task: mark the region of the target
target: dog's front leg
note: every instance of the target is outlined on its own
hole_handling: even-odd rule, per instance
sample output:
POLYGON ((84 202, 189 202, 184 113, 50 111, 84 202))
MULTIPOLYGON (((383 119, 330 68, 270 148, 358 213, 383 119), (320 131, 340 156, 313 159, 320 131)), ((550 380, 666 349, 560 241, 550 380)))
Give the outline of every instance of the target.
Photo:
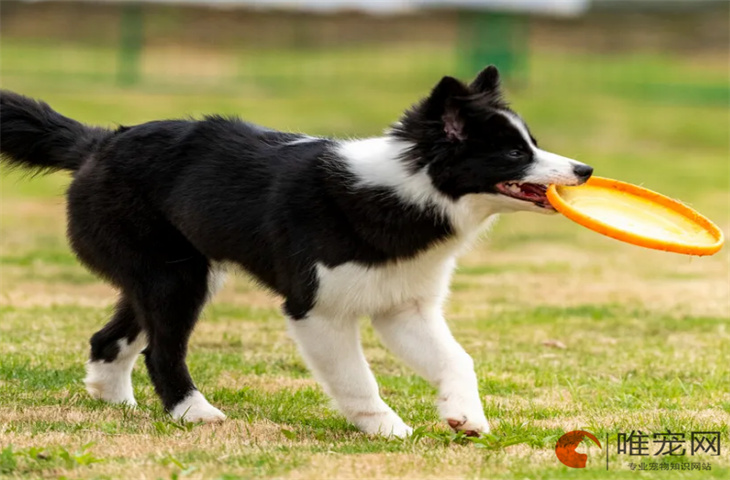
POLYGON ((337 405, 346 418, 366 433, 398 437, 408 436, 412 431, 388 405, 380 398, 377 384, 364 356, 360 342, 357 318, 339 319, 320 316, 310 314, 302 320, 289 320, 290 333, 297 343, 306 362, 327 393, 334 399, 337 405))
POLYGON ((373 325, 386 346, 426 379, 437 387, 439 392, 438 403, 440 415, 455 431, 462 431, 472 436, 489 432, 489 425, 483 411, 473 361, 463 348, 454 339, 442 314, 440 304, 414 304, 373 317, 373 325))

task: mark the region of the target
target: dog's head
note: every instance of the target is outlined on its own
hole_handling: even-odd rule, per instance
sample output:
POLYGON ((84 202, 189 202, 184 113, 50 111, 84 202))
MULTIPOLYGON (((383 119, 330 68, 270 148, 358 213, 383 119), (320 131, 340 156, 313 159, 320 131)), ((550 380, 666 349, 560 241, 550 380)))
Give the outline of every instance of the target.
POLYGON ((406 112, 400 122, 393 127, 393 134, 413 145, 407 160, 415 170, 425 169, 437 189, 447 196, 456 199, 469 194, 490 194, 503 210, 553 211, 545 195, 547 184, 576 185, 584 183, 591 175, 593 170, 590 166, 540 149, 525 123, 502 100, 497 67, 489 66, 482 71, 473 82, 467 85, 452 77, 445 77, 437 84, 428 97, 406 112))

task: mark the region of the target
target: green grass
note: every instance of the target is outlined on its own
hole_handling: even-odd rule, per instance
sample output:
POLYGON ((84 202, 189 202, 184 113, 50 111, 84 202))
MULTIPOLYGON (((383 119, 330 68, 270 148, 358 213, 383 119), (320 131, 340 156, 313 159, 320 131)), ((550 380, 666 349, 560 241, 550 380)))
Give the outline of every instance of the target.
MULTIPOLYGON (((12 172, 0 178, 0 474, 9 478, 385 478, 725 478, 730 477, 730 393, 729 270, 726 250, 711 258, 690 258, 632 247, 587 231, 559 216, 516 215, 502 219, 486 242, 462 259, 447 312, 455 336, 474 357, 486 412, 494 432, 475 441, 454 434, 437 418, 434 389, 387 353, 364 320, 363 343, 386 400, 417 432, 408 440, 387 440, 361 435, 338 414, 304 367, 279 315, 279 303, 241 276, 232 280, 204 313, 192 342, 189 360, 192 375, 207 397, 230 416, 222 426, 187 425, 172 421, 162 410, 140 362, 134 373, 137 410, 109 406, 88 397, 82 385, 88 338, 109 316, 116 293, 79 266, 66 245, 63 191, 69 180, 65 173, 29 179, 12 172), (722 431, 723 457, 687 456, 673 460, 711 462, 712 471, 630 471, 628 457, 616 455, 617 433, 639 430, 654 432, 722 431), (587 470, 571 470, 556 461, 554 443, 564 432, 584 428, 611 445, 611 471, 606 475, 604 451, 590 446, 587 470)), ((150 63, 149 81, 130 90, 110 86, 109 78, 48 78, 28 70, 40 60, 58 64, 52 48, 3 40, 3 87, 43 98, 65 114, 87 122, 108 125, 207 113, 234 113, 272 127, 340 136, 377 134, 455 64, 447 52, 435 50, 426 63, 422 52, 404 49, 335 51, 307 55, 276 52, 257 57, 239 51, 232 73, 241 88, 182 85, 166 89, 163 74, 150 63), (335 64, 344 66, 328 77, 317 68, 335 64)), ((592 163, 597 174, 639 183, 692 204, 729 231, 728 109, 710 102, 669 101, 614 88, 672 78, 675 84, 711 88, 728 82, 727 71, 712 63, 688 63, 663 56, 585 58, 544 52, 532 59, 533 82, 529 88, 509 85, 511 104, 526 118, 543 147, 592 163)), ((73 68, 112 73, 103 49, 69 50, 60 47, 73 68)))

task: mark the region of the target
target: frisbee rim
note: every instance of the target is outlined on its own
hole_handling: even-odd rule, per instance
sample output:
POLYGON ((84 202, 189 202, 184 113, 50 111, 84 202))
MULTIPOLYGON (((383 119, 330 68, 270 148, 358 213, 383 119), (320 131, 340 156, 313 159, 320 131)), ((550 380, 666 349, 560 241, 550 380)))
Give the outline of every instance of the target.
POLYGON ((601 177, 592 176, 585 184, 597 187, 606 188, 623 192, 665 207, 681 215, 704 229, 715 239, 715 243, 704 245, 692 244, 669 240, 660 240, 656 238, 624 230, 608 224, 577 209, 566 202, 557 190, 562 186, 549 185, 547 192, 547 197, 551 205, 559 212, 571 220, 585 227, 612 238, 628 243, 649 248, 683 254, 700 256, 711 255, 719 251, 724 243, 724 234, 713 222, 695 210, 676 200, 649 189, 617 180, 601 177))

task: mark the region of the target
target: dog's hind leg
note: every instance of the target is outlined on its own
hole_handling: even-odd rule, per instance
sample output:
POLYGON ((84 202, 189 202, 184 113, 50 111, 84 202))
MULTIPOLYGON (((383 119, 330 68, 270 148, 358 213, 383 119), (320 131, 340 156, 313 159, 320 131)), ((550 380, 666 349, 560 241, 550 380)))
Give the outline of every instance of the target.
POLYGON ((111 319, 106 326, 93 335, 90 342, 91 348, 90 358, 87 364, 87 374, 85 381, 87 390, 93 397, 113 403, 125 403, 131 405, 136 405, 132 386, 131 375, 137 356, 147 345, 146 335, 141 329, 131 305, 126 298, 122 296, 111 319))
POLYGON ((190 422, 212 422, 224 420, 226 415, 210 404, 194 385, 186 364, 187 344, 202 307, 209 295, 208 286, 209 264, 204 256, 190 252, 190 256, 178 262, 149 266, 146 276, 140 277, 133 298, 137 314, 148 338, 148 346, 144 351, 145 361, 153 384, 165 407, 175 419, 183 419, 190 422))
MULTIPOLYGON (((188 341, 203 305, 209 297, 210 262, 183 234, 145 201, 145 196, 137 195, 133 180, 117 180, 104 165, 91 165, 78 173, 68 192, 69 225, 68 231, 72 248, 86 265, 123 291, 123 299, 112 322, 96 335, 92 343, 92 359, 88 384, 92 394, 116 401, 133 401, 130 384, 124 383, 123 395, 118 393, 106 395, 107 386, 118 384, 104 379, 105 355, 110 352, 107 359, 120 360, 105 363, 131 370, 134 357, 141 349, 154 387, 166 409, 176 418, 194 422, 223 420, 225 416, 205 400, 192 381, 185 361, 188 341)), ((111 375, 120 383, 129 376, 111 375)))
POLYGON ((472 359, 453 337, 438 305, 414 304, 373 317, 372 323, 385 345, 439 390, 438 406, 441 417, 455 430, 465 432, 469 435, 476 435, 489 432, 489 425, 483 411, 478 389, 478 384, 472 359))
POLYGON ((359 339, 359 326, 356 318, 346 319, 324 318, 313 314, 301 320, 289 320, 289 329, 310 369, 326 391, 334 400, 346 418, 366 433, 398 437, 408 436, 412 431, 388 405, 380 398, 376 381, 365 359, 359 339))

